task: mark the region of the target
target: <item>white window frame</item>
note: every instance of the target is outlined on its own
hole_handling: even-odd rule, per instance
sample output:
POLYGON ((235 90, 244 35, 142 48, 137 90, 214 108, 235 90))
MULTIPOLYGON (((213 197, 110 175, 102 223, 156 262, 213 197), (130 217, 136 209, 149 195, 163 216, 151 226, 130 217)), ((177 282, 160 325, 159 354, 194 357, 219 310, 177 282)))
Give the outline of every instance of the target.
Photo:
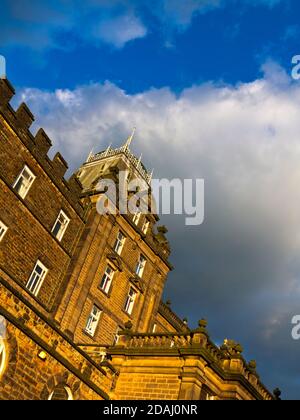
POLYGON ((136 290, 132 287, 131 287, 128 293, 126 300, 124 309, 125 311, 128 315, 132 315, 135 304, 137 297, 138 294, 136 290))
POLYGON ((142 278, 145 268, 147 262, 146 257, 142 254, 140 254, 136 269, 136 275, 137 275, 141 278, 142 278))
POLYGON ((85 332, 91 336, 92 337, 94 337, 98 326, 102 312, 102 311, 98 306, 94 304, 91 311, 86 323, 85 332))
POLYGON ((100 288, 104 293, 108 294, 111 288, 112 282, 116 271, 109 265, 107 265, 103 276, 100 284, 100 288))
POLYGON ((8 228, 0 219, 0 242, 2 241, 8 229, 8 228))
POLYGON ((42 285, 49 270, 42 264, 40 260, 39 259, 36 263, 34 268, 31 274, 26 286, 27 290, 33 294, 34 296, 38 295, 42 285), (38 267, 42 270, 41 274, 37 273, 37 269, 38 267))
POLYGON ((60 229, 58 232, 55 236, 58 241, 61 242, 68 226, 70 222, 70 219, 63 210, 61 210, 56 220, 52 229, 52 233, 54 232, 57 225, 59 222, 61 225, 60 229), (60 219, 61 217, 65 219, 66 220, 62 223, 61 224, 60 219))
POLYGON ((23 199, 25 199, 36 177, 26 164, 22 170, 18 177, 13 185, 13 187, 15 190, 20 180, 23 178, 23 179, 20 190, 18 191, 17 192, 19 196, 23 199), (24 173, 26 170, 30 178, 30 180, 29 181, 25 180, 25 185, 23 184, 24 180, 24 173), (23 192, 22 189, 22 188, 24 188, 23 192))
POLYGON ((142 232, 144 233, 145 236, 147 234, 150 226, 150 221, 146 219, 145 220, 142 228, 142 232))
POLYGON ((134 215, 132 220, 135 225, 138 226, 139 223, 142 215, 141 211, 137 211, 134 215))
POLYGON ((114 248, 114 251, 120 256, 121 256, 125 243, 126 239, 125 235, 120 231, 119 230, 116 241, 114 248))

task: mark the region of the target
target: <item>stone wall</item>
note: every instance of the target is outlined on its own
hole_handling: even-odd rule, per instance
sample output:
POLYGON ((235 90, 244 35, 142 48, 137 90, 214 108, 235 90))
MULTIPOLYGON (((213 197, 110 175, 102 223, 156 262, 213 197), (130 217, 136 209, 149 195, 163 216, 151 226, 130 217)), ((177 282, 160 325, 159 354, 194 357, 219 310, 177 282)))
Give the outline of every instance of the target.
POLYGON ((62 385, 70 389, 73 399, 84 399, 88 400, 99 399, 108 399, 111 391, 113 373, 109 368, 105 370, 98 365, 64 336, 60 332, 56 326, 48 321, 32 307, 24 302, 21 295, 17 296, 1 278, 0 281, 0 315, 5 318, 6 330, 4 337, 6 360, 6 367, 0 381, 0 399, 38 399, 47 400, 57 385, 62 385), (42 351, 43 359, 39 358, 42 351))

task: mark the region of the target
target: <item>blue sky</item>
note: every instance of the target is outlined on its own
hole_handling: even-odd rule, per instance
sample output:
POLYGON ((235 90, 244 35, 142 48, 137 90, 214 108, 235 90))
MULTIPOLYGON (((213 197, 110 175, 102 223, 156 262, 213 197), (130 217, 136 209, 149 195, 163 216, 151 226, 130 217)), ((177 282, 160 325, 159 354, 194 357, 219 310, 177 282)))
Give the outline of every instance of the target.
POLYGON ((187 316, 192 326, 196 326, 198 318, 207 317, 212 337, 220 344, 224 338, 232 338, 242 343, 248 359, 256 359, 262 379, 271 390, 279 386, 287 398, 299 399, 300 366, 298 362, 300 343, 291 339, 291 319, 300 312, 300 196, 300 83, 291 78, 292 57, 300 53, 300 5, 298 0, 99 0, 76 1, 0 0, 0 53, 6 57, 8 78, 17 89, 14 105, 22 100, 26 101, 36 116, 34 131, 40 126, 45 128, 53 142, 53 150, 60 150, 70 165, 70 172, 81 164, 91 149, 102 150, 110 143, 118 146, 136 125, 137 129, 133 149, 138 156, 142 151, 144 163, 160 178, 205 178, 205 220, 202 226, 192 228, 184 225, 184 218, 169 216, 162 220, 168 227, 175 270, 170 276, 165 296, 172 299, 173 307, 180 316, 187 316))
POLYGON ((300 5, 297 0, 222 0, 156 0, 152 1, 114 0, 110 1, 92 0, 83 3, 78 1, 18 1, 1 0, 1 27, 0 42, 2 53, 7 57, 9 74, 17 85, 51 89, 60 87, 72 88, 79 84, 109 80, 130 93, 141 91, 153 87, 169 86, 174 92, 207 80, 218 80, 231 83, 254 80, 259 74, 261 65, 269 56, 281 63, 285 68, 289 68, 291 58, 297 50, 300 31, 299 19, 300 5))

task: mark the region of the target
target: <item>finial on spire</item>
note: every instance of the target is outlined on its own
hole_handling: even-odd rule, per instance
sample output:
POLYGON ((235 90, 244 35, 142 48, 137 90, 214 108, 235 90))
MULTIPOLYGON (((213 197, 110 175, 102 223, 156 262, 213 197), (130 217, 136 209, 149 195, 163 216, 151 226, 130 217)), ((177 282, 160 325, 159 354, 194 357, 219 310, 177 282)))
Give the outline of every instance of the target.
POLYGON ((153 168, 152 171, 149 177, 149 184, 151 184, 153 178, 154 170, 153 168))
POLYGON ((111 148, 112 144, 111 142, 105 152, 105 158, 107 156, 111 148))
POLYGON ((86 162, 88 163, 91 159, 93 156, 94 148, 92 148, 87 158, 86 162))
POLYGON ((141 154, 139 159, 138 162, 138 167, 141 163, 143 154, 141 154))
POLYGON ((132 132, 130 136, 128 138, 124 146, 125 149, 129 149, 130 146, 134 137, 136 131, 136 127, 134 127, 132 132))

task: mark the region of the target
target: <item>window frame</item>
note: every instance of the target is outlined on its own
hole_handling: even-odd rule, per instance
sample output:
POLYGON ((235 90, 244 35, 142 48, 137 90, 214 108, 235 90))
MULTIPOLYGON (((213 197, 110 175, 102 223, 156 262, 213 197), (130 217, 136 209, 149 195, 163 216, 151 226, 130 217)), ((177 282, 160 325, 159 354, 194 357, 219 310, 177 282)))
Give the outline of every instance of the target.
POLYGON ((136 268, 135 273, 138 277, 142 278, 142 277, 144 273, 147 261, 146 257, 142 254, 141 255, 140 253, 139 258, 136 268), (142 264, 141 261, 142 257, 144 262, 142 264))
POLYGON ((104 292, 104 293, 108 295, 111 289, 113 280, 116 273, 116 270, 109 264, 107 264, 99 286, 100 290, 104 292), (107 273, 108 269, 112 271, 112 273, 111 275, 107 275, 107 273), (103 279, 106 277, 107 277, 105 280, 103 279), (105 287, 102 287, 104 286, 105 284, 105 287), (103 286, 102 285, 103 282, 103 286))
POLYGON ((71 219, 67 216, 65 212, 61 209, 58 215, 54 224, 51 232, 58 241, 61 242, 68 227, 71 219), (56 236, 54 233, 55 228, 61 216, 62 216, 66 219, 66 223, 64 225, 62 224, 60 226, 64 228, 62 230, 58 231, 58 233, 56 236), (58 235, 60 231, 61 231, 60 235, 58 235))
POLYGON ((119 231, 117 237, 114 247, 114 251, 120 256, 121 256, 122 252, 123 251, 126 240, 126 236, 124 235, 122 231, 119 231), (120 234, 122 236, 122 240, 119 239, 120 234), (118 244, 120 246, 117 251, 118 244))
POLYGON ((0 220, 0 242, 2 241, 5 236, 6 232, 8 231, 8 227, 0 220))
POLYGON ((26 289, 33 295, 37 297, 43 284, 46 277, 49 271, 49 269, 39 260, 37 260, 37 261, 26 285, 26 289), (34 288, 32 290, 32 285, 30 288, 29 286, 32 281, 33 283, 33 275, 38 274, 36 271, 37 267, 39 267, 42 269, 42 273, 39 278, 39 279, 36 283, 34 288))
POLYGON ((95 337, 97 329, 99 325, 100 319, 103 312, 96 304, 93 304, 92 308, 88 317, 86 323, 84 330, 86 334, 93 338, 95 337), (88 326, 90 321, 92 326, 93 324, 93 316, 96 321, 96 324, 93 330, 90 330, 88 326), (98 312, 98 319, 93 313, 95 307, 98 312))
POLYGON ((138 293, 135 288, 131 287, 130 288, 127 295, 124 308, 124 311, 130 316, 132 315, 136 302, 138 294, 138 293), (134 298, 129 294, 132 292, 134 293, 134 298))
POLYGON ((139 209, 137 212, 135 212, 132 220, 135 225, 138 226, 142 215, 142 213, 139 209))
POLYGON ((35 181, 36 177, 29 167, 25 164, 22 170, 18 176, 16 180, 13 185, 13 188, 19 196, 23 199, 25 199, 32 186, 33 182, 35 181), (31 181, 30 181, 24 194, 21 194, 16 188, 23 175, 23 174, 26 170, 28 172, 30 177, 31 177, 31 181))
POLYGON ((146 218, 143 224, 142 231, 144 235, 148 235, 147 234, 149 230, 150 225, 150 221, 147 219, 146 218))

